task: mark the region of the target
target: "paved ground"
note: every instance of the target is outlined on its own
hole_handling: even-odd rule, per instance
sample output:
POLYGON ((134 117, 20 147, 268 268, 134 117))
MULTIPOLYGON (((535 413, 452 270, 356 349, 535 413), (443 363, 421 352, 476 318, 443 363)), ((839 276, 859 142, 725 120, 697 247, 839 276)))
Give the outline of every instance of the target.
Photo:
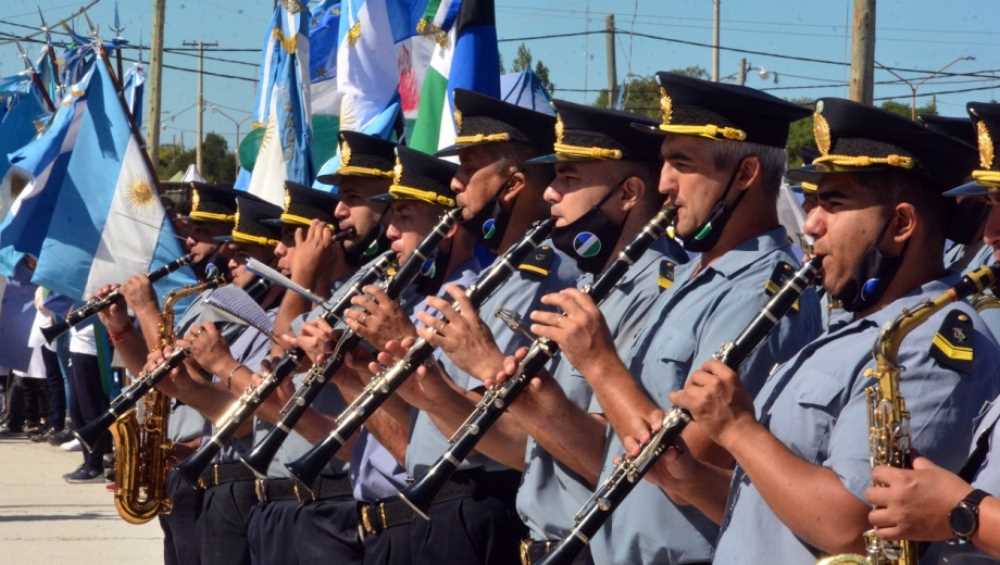
POLYGON ((0 564, 23 565, 111 565, 154 564, 162 562, 162 533, 156 520, 138 526, 130 525, 119 518, 113 504, 112 495, 103 484, 69 485, 62 480, 61 475, 74 469, 81 461, 81 453, 68 453, 44 443, 39 444, 17 439, 0 439, 0 564))

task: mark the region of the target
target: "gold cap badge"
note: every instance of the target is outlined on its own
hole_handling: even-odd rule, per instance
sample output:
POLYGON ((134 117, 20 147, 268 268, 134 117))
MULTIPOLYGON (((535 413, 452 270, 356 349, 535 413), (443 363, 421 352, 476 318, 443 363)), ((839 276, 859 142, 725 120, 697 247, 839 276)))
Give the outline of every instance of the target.
POLYGON ((401 184, 402 177, 403 171, 403 167, 397 155, 395 164, 393 170, 393 184, 397 185, 401 184))
POLYGON ((344 167, 348 166, 351 159, 351 149, 349 145, 346 140, 343 140, 340 147, 341 159, 341 166, 344 167))
POLYGON ((664 125, 669 125, 672 120, 672 100, 664 87, 660 87, 660 100, 661 122, 664 125))
POLYGON ((461 111, 456 108, 453 113, 453 117, 456 129, 456 131, 460 132, 462 128, 463 121, 463 117, 461 111))
POLYGON ((564 124, 561 118, 561 115, 557 113, 556 116, 557 120, 555 126, 556 144, 563 144, 564 134, 564 124))
POLYGON ((988 129, 985 123, 981 120, 976 122, 977 134, 977 141, 980 159, 980 164, 983 169, 991 169, 993 165, 995 154, 994 145, 988 129))
POLYGON ((831 137, 829 125, 822 115, 823 105, 822 101, 817 103, 816 110, 813 117, 813 133, 817 147, 822 155, 829 154, 831 146, 831 137))

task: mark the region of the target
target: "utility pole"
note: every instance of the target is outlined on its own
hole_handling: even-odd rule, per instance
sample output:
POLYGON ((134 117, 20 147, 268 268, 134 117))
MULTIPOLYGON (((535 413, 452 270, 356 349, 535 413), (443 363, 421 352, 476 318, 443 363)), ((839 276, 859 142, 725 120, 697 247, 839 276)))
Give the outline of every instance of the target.
POLYGON ((616 108, 618 95, 617 82, 616 59, 615 36, 615 25, 614 14, 609 14, 606 19, 606 47, 607 65, 609 96, 609 108, 616 108))
POLYGON ((204 175, 203 160, 203 151, 202 149, 204 137, 203 119, 204 117, 204 48, 218 46, 217 42, 206 43, 200 40, 195 42, 184 41, 182 45, 197 47, 199 56, 199 69, 197 99, 196 156, 196 167, 199 173, 204 175))
POLYGON ((850 99, 868 105, 873 105, 874 65, 876 0, 853 0, 852 34, 852 47, 849 95, 850 99))
POLYGON ((153 0, 153 16, 149 79, 150 83, 150 93, 149 114, 147 122, 147 145, 150 157, 155 166, 158 162, 159 139, 161 124, 160 117, 162 86, 162 71, 163 41, 165 6, 165 0, 153 0))
POLYGON ((747 73, 747 58, 741 58, 740 63, 740 67, 738 76, 739 78, 739 84, 744 87, 746 83, 747 73))
POLYGON ((720 38, 720 4, 721 0, 713 0, 713 37, 712 60, 712 80, 719 83, 720 77, 719 50, 720 38))

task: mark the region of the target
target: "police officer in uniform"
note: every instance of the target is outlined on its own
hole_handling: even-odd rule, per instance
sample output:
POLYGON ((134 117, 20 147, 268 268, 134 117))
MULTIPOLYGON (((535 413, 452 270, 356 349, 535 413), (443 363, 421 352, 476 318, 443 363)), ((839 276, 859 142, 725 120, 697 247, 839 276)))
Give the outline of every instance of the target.
MULTIPOLYGON (((872 349, 882 328, 904 310, 939 295, 958 280, 945 272, 942 263, 945 228, 943 188, 960 181, 971 167, 972 153, 965 144, 896 115, 842 99, 826 98, 817 101, 813 134, 821 154, 810 169, 822 174, 817 206, 807 218, 806 233, 815 239, 814 252, 823 259, 823 285, 854 318, 827 331, 774 371, 754 401, 736 371, 710 360, 691 376, 685 389, 670 395, 675 404, 689 409, 702 430, 734 457, 738 467, 730 474, 673 454, 662 460, 655 475, 668 490, 722 523, 722 530, 713 560, 717 563, 812 563, 820 554, 862 551, 869 509, 862 496, 871 481, 866 388, 872 381, 872 349), (686 477, 678 489, 670 483, 679 476, 686 477)), ((961 302, 947 306, 902 338, 897 361, 901 369, 900 391, 910 413, 913 448, 954 469, 961 465, 974 420, 984 400, 997 393, 996 344, 973 308, 961 302)), ((739 374, 747 375, 753 368, 744 367, 739 374)))
MULTIPOLYGON (((248 528, 252 563, 266 565, 290 564, 309 565, 333 560, 339 563, 361 563, 362 549, 357 536, 357 519, 346 463, 334 459, 313 488, 314 497, 296 487, 283 464, 295 459, 309 449, 310 443, 297 432, 291 431, 266 471, 267 478, 258 479, 256 485, 258 504, 252 508, 248 528)), ((317 294, 329 293, 332 282, 316 269, 303 273, 303 267, 319 262, 335 267, 337 259, 329 257, 341 253, 336 247, 318 249, 320 240, 330 244, 338 201, 333 194, 286 182, 285 207, 281 216, 284 231, 282 244, 277 247, 278 268, 317 294), (325 228, 325 235, 317 234, 325 228)), ((257 443, 272 430, 283 402, 264 402, 257 414, 254 436, 257 443)), ((335 417, 345 405, 336 387, 325 387, 311 406, 320 413, 335 417)), ((283 401, 288 395, 273 394, 271 399, 283 401)), ((289 302, 287 292, 281 307, 283 313, 289 302)), ((297 377, 294 385, 299 386, 301 379, 297 377)))
MULTIPOLYGON (((145 275, 137 275, 122 285, 123 302, 118 302, 98 314, 105 326, 118 354, 132 376, 140 373, 150 350, 158 348, 161 314, 148 279, 145 275), (123 306, 127 306, 136 316, 138 328, 133 327, 123 306)), ((185 217, 181 218, 179 233, 185 234, 185 250, 194 255, 194 269, 203 276, 205 267, 214 260, 219 245, 215 238, 231 232, 236 212, 235 192, 232 187, 197 183, 190 183, 191 206, 185 217)), ((175 471, 167 473, 166 495, 172 502, 171 513, 158 517, 164 533, 164 561, 167 565, 200 563, 200 546, 196 523, 201 511, 202 493, 181 479, 175 471)), ((179 461, 185 459, 200 443, 205 418, 185 403, 172 401, 167 436, 173 444, 175 456, 179 461)), ((199 295, 194 302, 181 313, 175 335, 182 335, 204 310, 203 295, 199 295)), ((116 285, 101 289, 98 296, 114 290, 116 285)))
MULTIPOLYGON (((986 554, 995 559, 1000 558, 1000 472, 1000 466, 993 452, 999 438, 1000 404, 994 399, 981 411, 968 455, 957 474, 922 456, 914 459, 912 470, 881 466, 873 470, 874 483, 866 492, 866 499, 874 507, 868 517, 877 534, 886 540, 936 541, 927 551, 928 562, 934 562, 940 556, 946 556, 942 562, 961 563, 961 557, 986 554)), ((990 207, 984 231, 984 247, 996 254, 1000 248, 1000 171, 1000 164, 994 158, 994 137, 1000 135, 1000 103, 969 103, 968 109, 980 134, 978 142, 980 159, 979 168, 972 173, 973 181, 946 192, 946 196, 979 200, 990 207)))
MULTIPOLYGON (((620 438, 642 433, 643 423, 660 421, 668 392, 681 386, 694 365, 711 356, 760 310, 769 297, 768 292, 793 270, 795 261, 786 233, 777 220, 776 202, 784 163, 784 147, 790 123, 808 113, 773 96, 748 88, 703 81, 669 73, 657 73, 661 93, 661 122, 651 129, 663 136, 659 152, 664 160, 660 175, 660 190, 678 209, 676 231, 687 251, 702 254, 675 270, 672 285, 657 297, 633 343, 619 356, 603 315, 582 293, 558 304, 566 316, 545 312, 532 313, 532 332, 554 339, 562 349, 563 363, 571 363, 595 391, 588 411, 564 408, 566 404, 550 387, 537 387, 529 396, 536 410, 555 415, 545 437, 535 437, 557 457, 596 485, 609 474, 623 449, 620 438)), ((651 486, 640 483, 589 544, 595 563, 695 563, 710 561, 716 527, 694 508, 673 504, 651 486)), ((791 354, 800 342, 818 333, 818 313, 814 295, 805 294, 796 313, 782 321, 772 336, 747 364, 764 368, 791 354)), ((713 453, 694 427, 684 434, 691 448, 707 458, 713 453)), ((721 458, 711 459, 724 466, 721 458)))

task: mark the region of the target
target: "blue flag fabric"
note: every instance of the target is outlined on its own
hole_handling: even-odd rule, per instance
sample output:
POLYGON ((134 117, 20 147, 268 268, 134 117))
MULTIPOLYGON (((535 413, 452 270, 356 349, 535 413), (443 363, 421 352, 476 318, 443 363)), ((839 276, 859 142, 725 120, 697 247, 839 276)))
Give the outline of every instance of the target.
MULTIPOLYGON (((58 188, 47 233, 41 247, 33 282, 69 297, 82 300, 106 284, 117 283, 133 275, 148 272, 181 256, 183 251, 157 194, 155 175, 144 158, 139 140, 133 134, 126 111, 118 97, 106 65, 98 63, 81 97, 84 101, 77 119, 77 139, 58 188)), ((155 283, 160 293, 194 281, 190 270, 183 269, 155 283)))

